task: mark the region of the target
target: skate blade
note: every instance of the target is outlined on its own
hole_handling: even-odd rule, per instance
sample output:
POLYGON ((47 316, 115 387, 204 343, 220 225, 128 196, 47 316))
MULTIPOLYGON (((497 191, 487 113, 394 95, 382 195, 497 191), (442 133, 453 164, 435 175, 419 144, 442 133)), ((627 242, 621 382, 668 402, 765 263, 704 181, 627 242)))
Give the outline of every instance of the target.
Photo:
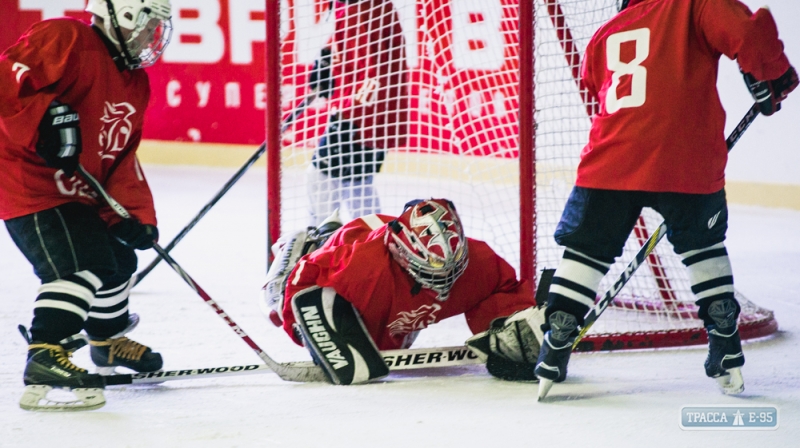
POLYGON ((716 380, 722 391, 725 395, 734 395, 742 393, 744 390, 744 383, 742 374, 740 368, 732 368, 727 371, 728 374, 723 376, 717 377, 716 380))
POLYGON ((82 411, 98 409, 104 406, 106 402, 103 394, 103 390, 99 388, 77 388, 69 390, 75 396, 75 400, 65 401, 58 401, 47 398, 48 393, 54 388, 46 385, 30 385, 26 387, 19 404, 22 409, 30 411, 49 412, 72 411, 82 411))
POLYGON ((545 399, 551 388, 553 384, 553 381, 545 378, 539 378, 538 397, 537 401, 541 402, 545 399))
POLYGON ((95 369, 95 373, 105 376, 109 376, 118 374, 118 373, 115 366, 111 366, 109 367, 96 367, 95 369))

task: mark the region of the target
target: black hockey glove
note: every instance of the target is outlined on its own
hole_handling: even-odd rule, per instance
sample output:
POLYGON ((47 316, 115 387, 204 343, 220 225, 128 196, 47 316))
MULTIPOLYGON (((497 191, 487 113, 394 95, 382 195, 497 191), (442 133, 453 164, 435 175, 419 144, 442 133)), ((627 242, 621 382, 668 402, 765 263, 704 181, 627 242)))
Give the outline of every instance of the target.
POLYGON ((792 91, 798 86, 798 76, 794 68, 790 66, 788 70, 777 79, 769 81, 759 81, 749 73, 743 73, 744 79, 749 91, 758 105, 761 113, 766 116, 770 116, 781 109, 781 103, 788 95, 792 91))
POLYGON ((67 176, 71 177, 79 164, 79 158, 82 148, 79 114, 68 105, 53 101, 48 108, 38 127, 39 135, 36 145, 36 152, 45 162, 47 166, 58 169, 62 169, 67 176))
POLYGON ((321 50, 320 58, 315 61, 310 73, 308 82, 311 89, 318 92, 318 95, 323 97, 328 98, 334 86, 334 82, 332 78, 331 70, 332 56, 332 51, 330 47, 326 47, 321 50))
POLYGON ((126 246, 141 250, 151 249, 158 240, 158 231, 156 227, 148 224, 143 224, 133 217, 122 221, 109 227, 110 234, 126 246))

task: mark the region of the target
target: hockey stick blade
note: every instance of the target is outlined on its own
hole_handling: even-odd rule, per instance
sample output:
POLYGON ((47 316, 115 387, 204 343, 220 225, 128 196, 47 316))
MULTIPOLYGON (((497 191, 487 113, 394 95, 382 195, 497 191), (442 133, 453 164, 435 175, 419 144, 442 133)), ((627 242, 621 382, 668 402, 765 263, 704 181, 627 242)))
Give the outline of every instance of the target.
MULTIPOLYGON (((662 222, 656 230, 645 243, 633 259, 612 286, 587 314, 584 318, 584 325, 576 339, 573 345, 573 351, 580 341, 588 332, 594 323, 623 288, 646 258, 651 254, 659 242, 667 232, 666 223, 662 222)), ((758 104, 753 104, 731 133, 726 140, 727 149, 730 151, 759 114, 759 109, 758 104)))
MULTIPOLYGON (((392 350, 381 352, 384 359, 392 372, 409 370, 452 367, 470 365, 482 364, 476 355, 465 346, 425 348, 414 349, 392 350)), ((129 374, 122 374, 103 376, 107 386, 136 384, 146 384, 161 383, 166 381, 211 378, 268 373, 273 373, 273 369, 266 365, 254 364, 194 369, 187 369, 129 374)), ((284 364, 299 369, 314 370, 318 368, 310 361, 304 361, 284 364)), ((319 378, 311 377, 310 382, 316 382, 319 378)), ((324 377, 320 381, 329 382, 324 377)))
MULTIPOLYGON (((260 145, 256 151, 244 164, 223 186, 217 193, 198 213, 173 239, 164 249, 168 253, 182 240, 211 209, 232 187, 236 183, 241 179, 247 170, 249 170, 266 151, 266 141, 260 145)), ((284 119, 281 130, 283 134, 296 119, 296 118, 303 114, 307 108, 316 98, 317 94, 313 93, 308 96, 284 119)), ((164 259, 159 255, 149 263, 150 264, 140 271, 132 276, 130 283, 132 288, 138 284, 164 259)))

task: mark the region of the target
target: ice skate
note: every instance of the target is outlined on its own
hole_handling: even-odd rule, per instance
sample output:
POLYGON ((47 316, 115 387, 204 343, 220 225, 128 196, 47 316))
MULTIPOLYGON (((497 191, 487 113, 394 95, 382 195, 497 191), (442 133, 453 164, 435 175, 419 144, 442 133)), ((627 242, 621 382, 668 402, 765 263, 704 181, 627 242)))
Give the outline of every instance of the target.
POLYGON ((86 344, 86 338, 80 334, 53 344, 35 341, 31 341, 24 327, 20 326, 20 330, 29 342, 27 361, 23 377, 26 387, 19 404, 22 409, 33 411, 77 411, 97 409, 105 405, 105 398, 103 394, 104 382, 103 378, 73 364, 70 359, 73 352, 86 344), (63 389, 72 393, 76 399, 64 401, 48 398, 48 393, 54 389, 63 389))
POLYGON ((704 365, 708 377, 715 378, 723 393, 731 395, 743 392, 744 385, 741 368, 744 364, 745 360, 742 350, 738 329, 734 326, 732 332, 724 332, 715 325, 711 325, 707 327, 709 342, 709 352, 704 365))
POLYGON ((553 339, 551 330, 545 334, 544 339, 534 372, 539 379, 538 400, 541 401, 546 397, 553 383, 562 382, 566 379, 567 371, 567 366, 571 354, 574 338, 569 338, 565 341, 553 339))
POLYGON ((545 334, 534 372, 539 379, 538 401, 542 401, 547 395, 553 383, 563 382, 566 378, 567 372, 567 366, 571 353, 573 344, 577 335, 577 319, 571 314, 561 311, 555 311, 547 318, 550 329, 545 334))
POLYGON ((164 364, 160 353, 153 352, 151 348, 123 336, 105 339, 93 339, 89 340, 91 360, 97 367, 97 373, 104 375, 114 375, 116 367, 124 367, 139 372, 152 372, 160 370, 164 364))

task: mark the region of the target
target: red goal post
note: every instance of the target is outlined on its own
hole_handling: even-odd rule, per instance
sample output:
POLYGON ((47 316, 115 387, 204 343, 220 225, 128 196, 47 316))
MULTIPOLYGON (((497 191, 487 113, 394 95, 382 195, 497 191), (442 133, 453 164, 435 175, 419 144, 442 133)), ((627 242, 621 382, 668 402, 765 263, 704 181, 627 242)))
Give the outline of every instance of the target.
MULTIPOLYGON (((456 204, 468 235, 488 242, 535 288, 538 270, 556 267, 563 251, 551 238, 574 180, 578 157, 588 135, 591 100, 580 87, 579 66, 583 48, 598 27, 616 13, 616 0, 361 0, 348 3, 325 0, 268 0, 266 9, 267 97, 281 100, 267 101, 266 120, 268 211, 268 245, 276 241, 281 232, 309 226, 305 173, 331 113, 344 110, 350 104, 340 98, 315 98, 285 132, 281 132, 281 121, 313 93, 308 86, 308 72, 324 46, 337 45, 335 34, 356 14, 346 6, 357 4, 366 33, 354 35, 355 50, 366 66, 363 77, 339 78, 337 88, 363 89, 363 85, 346 86, 347 82, 382 86, 388 82, 386 66, 369 68, 373 60, 382 61, 376 35, 402 43, 402 62, 392 60, 394 72, 402 69, 407 98, 401 144, 388 146, 383 170, 374 177, 383 213, 398 214, 406 201, 420 197, 448 197, 456 204)), ((663 347, 705 343, 705 333, 698 318, 684 267, 667 241, 661 243, 583 340, 579 350, 663 347)), ((642 215, 621 256, 600 287, 607 290, 662 218, 649 208, 642 215)), ((773 314, 736 293, 744 311, 739 322, 745 339, 769 335, 778 329, 773 314)), ((375 107, 364 123, 380 123, 380 107, 375 107)), ((334 50, 334 64, 347 64, 338 59, 334 50)))

